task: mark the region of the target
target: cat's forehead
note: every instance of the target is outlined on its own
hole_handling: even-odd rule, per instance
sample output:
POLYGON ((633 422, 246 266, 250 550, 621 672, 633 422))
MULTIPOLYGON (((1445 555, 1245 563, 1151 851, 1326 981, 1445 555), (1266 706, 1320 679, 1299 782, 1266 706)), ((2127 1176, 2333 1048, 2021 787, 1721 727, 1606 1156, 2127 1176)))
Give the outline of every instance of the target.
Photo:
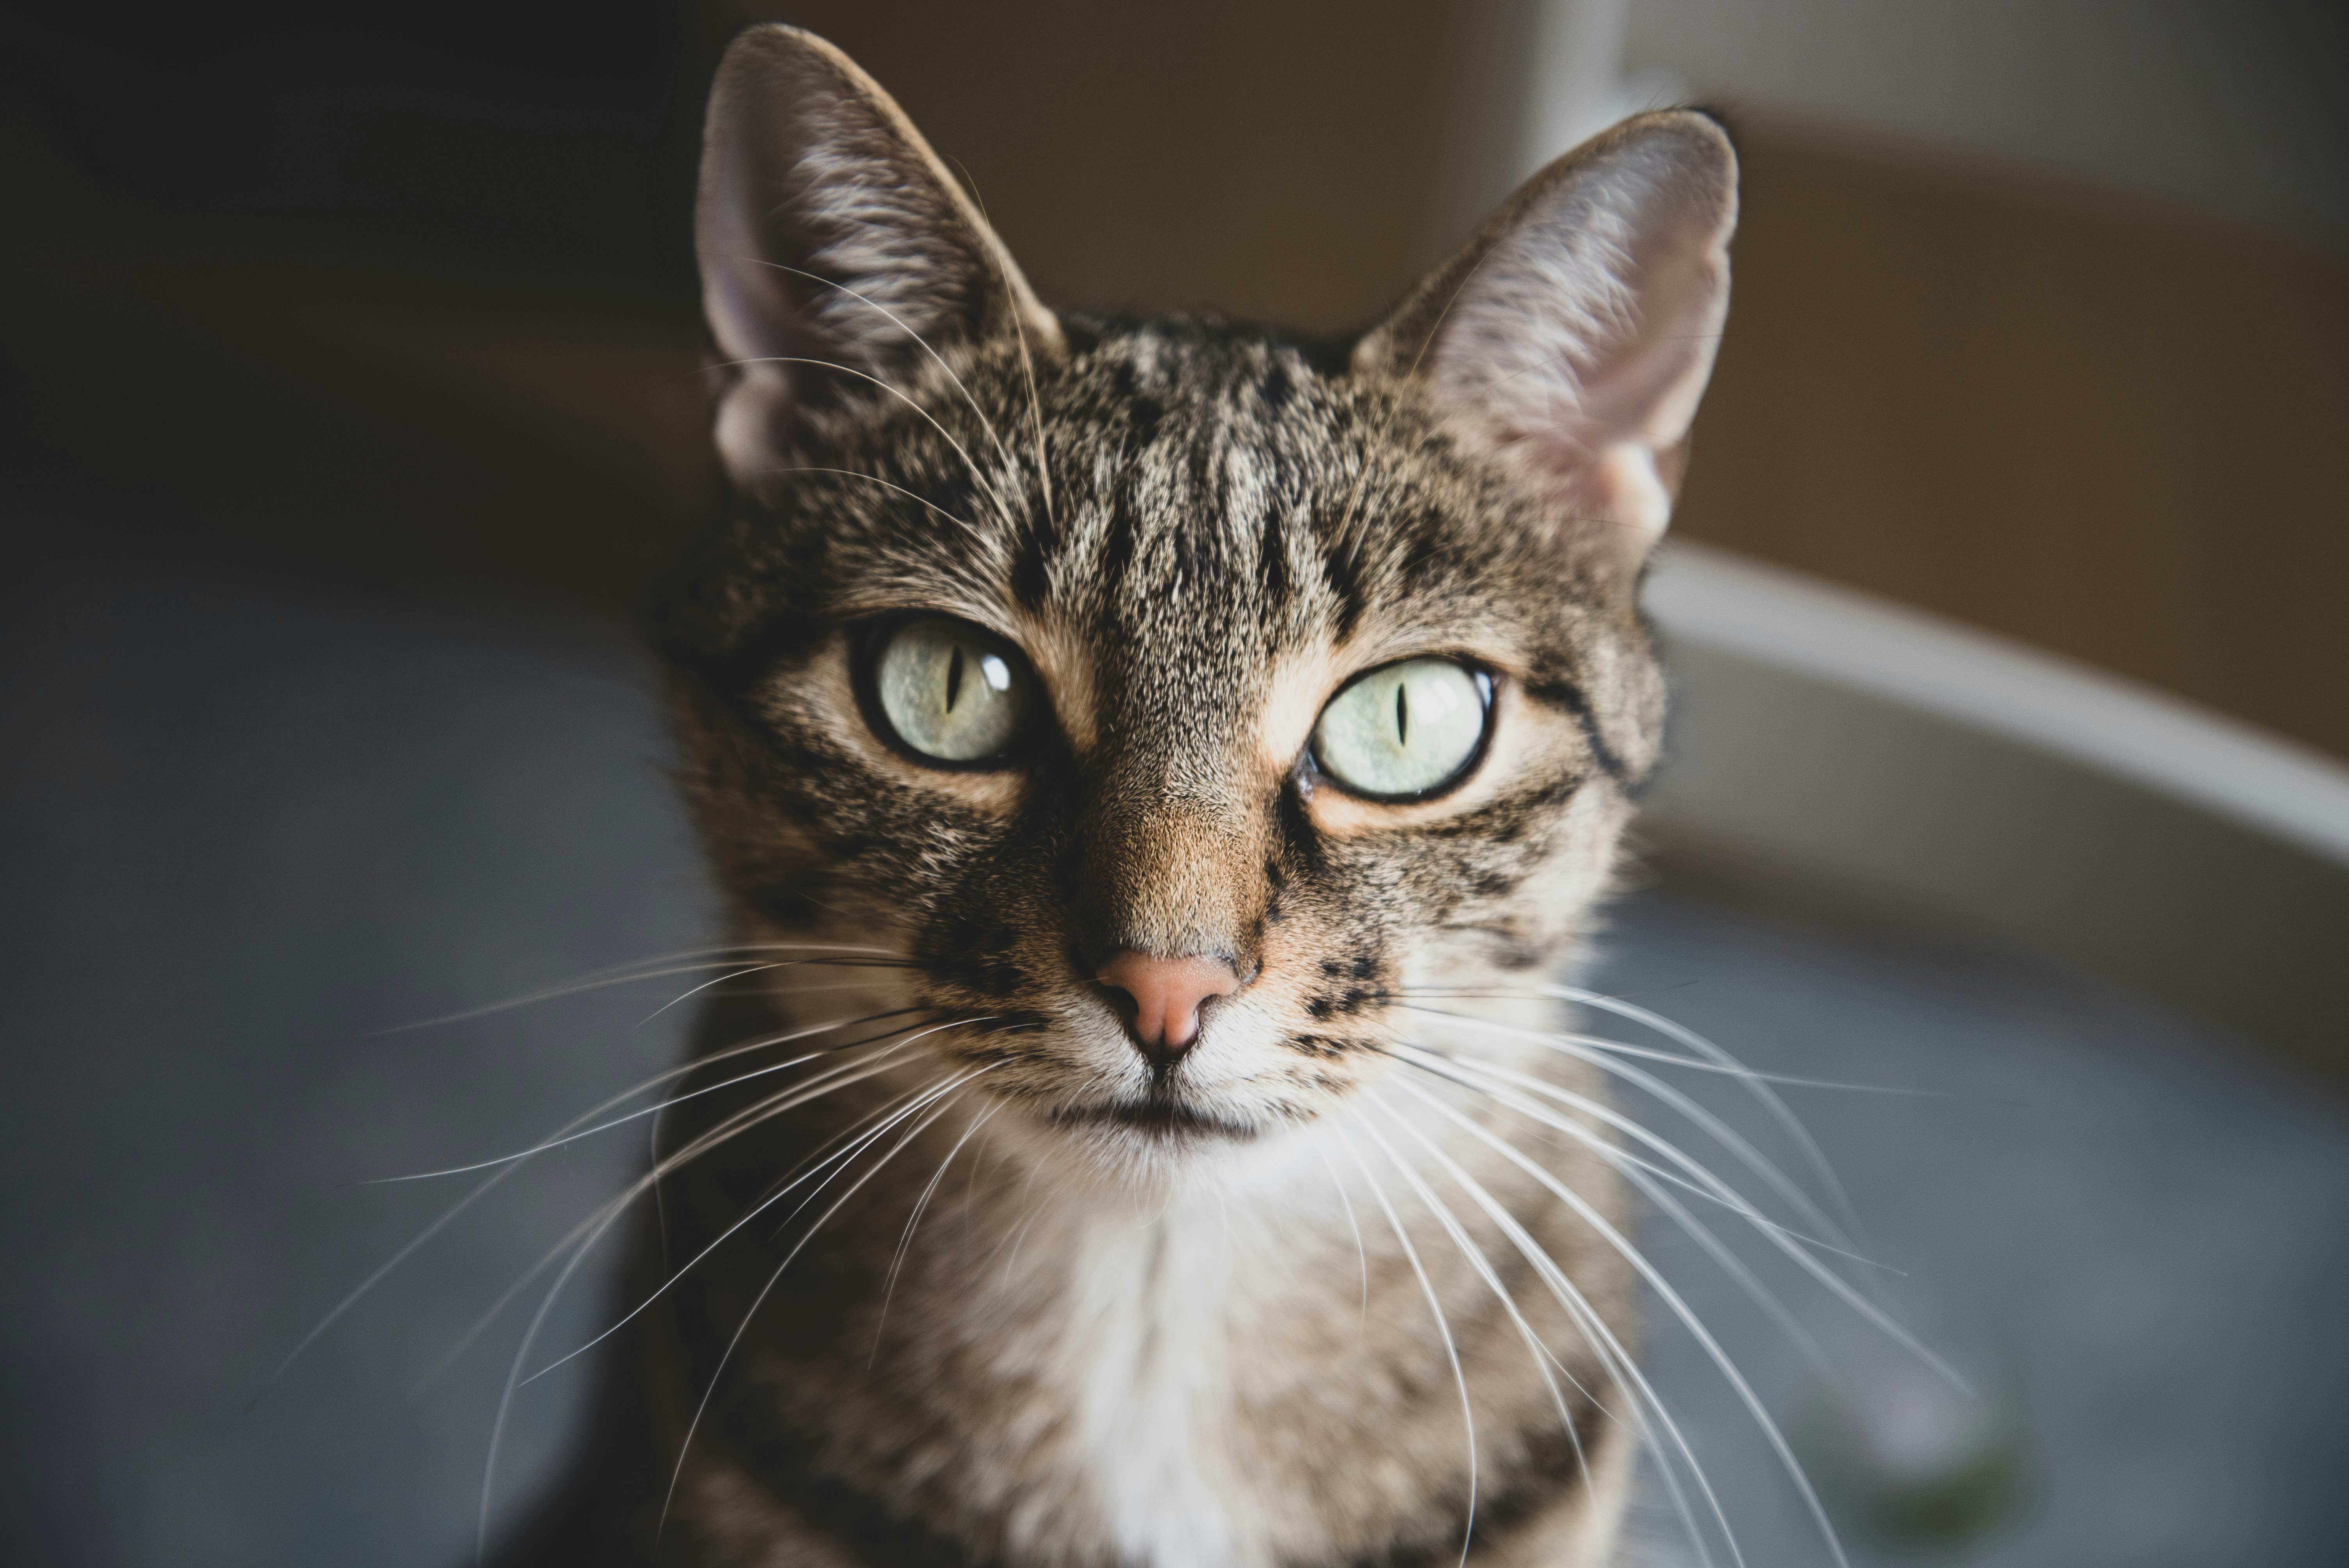
POLYGON ((1257 334, 1179 319, 1071 329, 1066 353, 1048 357, 999 344, 821 424, 770 489, 754 489, 669 611, 670 646, 698 666, 750 677, 813 652, 855 624, 906 613, 942 613, 983 625, 1021 646, 1049 686, 1072 742, 1114 738, 1121 752, 1230 756, 1262 734, 1289 754, 1339 682, 1385 662, 1425 655, 1459 656, 1538 686, 1576 683, 1591 643, 1616 634, 1619 604, 1559 551, 1537 502, 1491 461, 1463 452, 1412 383, 1348 373, 1344 358, 1257 334))
POLYGON ((1538 528, 1482 467, 1458 453, 1409 388, 1350 377, 1331 357, 1278 339, 1176 317, 1083 334, 1067 359, 1035 375, 1024 362, 989 366, 969 378, 970 409, 990 411, 984 438, 1013 454, 984 484, 957 453, 975 540, 936 536, 929 557, 942 590, 984 596, 989 622, 1050 628, 1053 638, 1121 688, 1248 681, 1284 655, 1403 641, 1439 645, 1451 636, 1504 637, 1553 621, 1564 562, 1533 538, 1538 528))

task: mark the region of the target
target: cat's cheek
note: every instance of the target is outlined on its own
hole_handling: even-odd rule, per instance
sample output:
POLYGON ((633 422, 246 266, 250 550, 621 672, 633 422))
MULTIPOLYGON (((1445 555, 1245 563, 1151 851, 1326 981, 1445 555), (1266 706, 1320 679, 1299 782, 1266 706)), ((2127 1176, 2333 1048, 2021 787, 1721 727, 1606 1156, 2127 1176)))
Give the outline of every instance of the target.
POLYGON ((874 770, 891 775, 891 782, 905 789, 938 797, 942 810, 949 802, 962 811, 978 813, 993 820, 1012 818, 1026 798, 1030 781, 1025 774, 1016 770, 962 771, 928 769, 891 757, 874 770))
POLYGON ((1597 908, 1616 889, 1623 835, 1633 813, 1630 804, 1610 789, 1587 788, 1578 792, 1546 836, 1542 853, 1529 861, 1507 903, 1513 927, 1519 934, 1521 953, 1550 967, 1565 961, 1589 933, 1597 908))
POLYGON ((1308 1025, 1288 996, 1258 994, 1253 986, 1248 995, 1216 1012, 1184 1064, 1182 1091, 1192 1103, 1226 1123, 1263 1133, 1312 1120, 1335 1109, 1386 1065, 1384 1036, 1355 1026, 1350 1028, 1308 1025))
POLYGON ((1335 1035, 1351 1032, 1366 998, 1375 987, 1375 981, 1349 983, 1347 950, 1357 944, 1332 932, 1320 940, 1268 946, 1263 969, 1247 994, 1247 1011, 1265 1032, 1286 1049, 1315 1056, 1337 1048, 1335 1035))

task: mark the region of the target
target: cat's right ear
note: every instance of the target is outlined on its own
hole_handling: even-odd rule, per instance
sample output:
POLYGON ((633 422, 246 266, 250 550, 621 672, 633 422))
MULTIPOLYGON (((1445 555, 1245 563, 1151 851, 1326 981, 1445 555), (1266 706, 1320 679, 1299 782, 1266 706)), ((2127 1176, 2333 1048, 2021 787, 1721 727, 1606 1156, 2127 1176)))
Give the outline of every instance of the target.
POLYGON ((1563 156, 1528 181, 1461 251, 1356 347, 1356 370, 1422 379, 1455 431, 1472 444, 1519 467, 1539 490, 1561 544, 1576 556, 1634 573, 1667 525, 1691 423, 1710 375, 1729 304, 1729 244, 1737 219, 1737 159, 1720 124, 1700 111, 1674 110, 1635 116, 1563 156))
POLYGON ((718 348, 717 448, 730 475, 741 485, 777 467, 797 413, 823 398, 895 385, 926 360, 974 341, 1019 335, 1031 352, 1051 353, 1061 342, 1057 320, 1040 304, 972 201, 891 98, 837 47, 799 28, 770 24, 747 30, 727 50, 714 81, 706 128, 696 224, 705 312, 718 348))

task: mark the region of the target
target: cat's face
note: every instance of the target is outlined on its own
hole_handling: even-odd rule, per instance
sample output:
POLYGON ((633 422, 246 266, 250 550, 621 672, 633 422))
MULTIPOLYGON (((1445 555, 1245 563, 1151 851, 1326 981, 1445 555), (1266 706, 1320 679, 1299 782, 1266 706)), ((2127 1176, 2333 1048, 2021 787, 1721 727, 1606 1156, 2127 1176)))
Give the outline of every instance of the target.
POLYGON ((737 498, 680 580, 661 623, 682 686, 698 788, 723 877, 762 931, 876 939, 904 956, 903 999, 958 1023, 919 1044, 1061 1136, 1111 1155, 1194 1150, 1315 1120, 1379 1078, 1435 988, 1514 986, 1564 960, 1609 882, 1633 786, 1655 758, 1661 689, 1633 591, 1712 343, 1681 329, 1657 349, 1639 306, 1678 291, 1671 327, 1713 322, 1725 207, 1684 165, 1726 148, 1702 120, 1618 145, 1619 168, 1520 199, 1464 257, 1341 360, 1199 321, 1107 322, 1045 314, 912 133, 853 67, 806 39, 719 87, 703 203, 712 323, 730 369, 719 428, 737 498), (1571 218, 1620 266, 1582 276, 1544 243, 1571 218), (1213 976, 1173 996, 1166 1030, 1150 1028, 1159 974, 1213 976), (1641 244, 1644 200, 1664 240, 1641 244))
POLYGON ((942 373, 917 378, 923 407, 874 407, 802 458, 816 468, 750 499, 698 567, 698 590, 731 624, 690 657, 707 676, 708 810, 736 890, 774 927, 885 931, 914 959, 912 996, 949 1015, 990 1018, 928 1042, 945 1058, 1004 1064, 986 1085, 1070 1126, 1242 1136, 1317 1116, 1381 1068, 1411 987, 1514 984, 1558 959, 1606 879, 1626 809, 1622 785, 1651 760, 1661 707, 1653 663, 1620 579, 1568 560, 1519 490, 1445 437, 1408 384, 1322 374, 1294 349, 1252 336, 1164 324, 1075 331, 1036 382, 1049 500, 1037 477, 1038 425, 1016 355, 960 366, 968 403, 942 373), (1196 1043, 1171 1063, 1153 1061, 1127 1035, 1133 1001, 1096 978, 1120 950, 1225 960, 1239 985, 1203 1007, 1196 1043))

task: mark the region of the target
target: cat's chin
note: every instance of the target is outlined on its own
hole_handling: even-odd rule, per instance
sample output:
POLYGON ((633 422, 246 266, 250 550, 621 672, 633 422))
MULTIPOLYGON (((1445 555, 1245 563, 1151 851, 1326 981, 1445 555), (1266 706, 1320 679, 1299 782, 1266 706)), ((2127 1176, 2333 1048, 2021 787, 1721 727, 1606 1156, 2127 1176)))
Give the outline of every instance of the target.
POLYGON ((1071 1130, 1118 1130, 1154 1145, 1176 1146, 1192 1143, 1251 1141, 1264 1135, 1266 1127, 1226 1118, 1155 1092, 1146 1096, 1101 1104, 1055 1109, 1048 1119, 1054 1127, 1071 1130))

